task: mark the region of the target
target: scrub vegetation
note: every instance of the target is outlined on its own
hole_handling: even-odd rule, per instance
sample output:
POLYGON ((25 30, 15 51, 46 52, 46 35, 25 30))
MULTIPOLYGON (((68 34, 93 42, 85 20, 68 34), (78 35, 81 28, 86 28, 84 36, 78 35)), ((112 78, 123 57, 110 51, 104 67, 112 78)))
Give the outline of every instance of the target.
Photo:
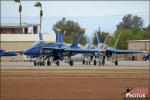
MULTIPOLYGON (((143 27, 143 22, 144 22, 142 18, 136 15, 134 15, 128 14, 123 17, 121 22, 119 22, 116 26, 116 30, 113 34, 109 35, 111 34, 107 32, 101 32, 99 27, 97 32, 96 30, 93 34, 93 36, 92 41, 94 45, 97 45, 97 42, 95 37, 95 33, 97 33, 101 40, 99 41, 104 42, 106 37, 108 38, 106 42, 107 45, 113 47, 115 43, 117 38, 118 38, 119 34, 121 34, 117 45, 116 48, 121 49, 127 49, 127 44, 128 40, 137 40, 135 39, 141 40, 146 39, 150 39, 150 25, 146 26, 148 27, 143 27)), ((61 20, 56 23, 53 27, 54 28, 56 27, 61 29, 63 31, 64 41, 67 43, 71 43, 74 39, 74 38, 78 33, 80 31, 81 27, 78 23, 72 20, 66 20, 66 18, 62 18, 61 20)), ((81 38, 80 44, 85 45, 86 41, 86 39, 85 35, 81 38)))
MULTIPOLYGON (((98 35, 101 39, 101 42, 105 42, 104 41, 107 36, 108 40, 106 42, 107 45, 113 47, 119 35, 120 34, 121 34, 117 45, 116 48, 121 49, 127 49, 127 44, 128 40, 137 40, 150 39, 150 25, 146 26, 148 27, 143 27, 143 22, 144 22, 141 17, 139 17, 136 15, 134 16, 130 14, 128 14, 123 17, 121 22, 117 25, 116 26, 116 31, 111 35, 107 32, 100 32, 100 28, 99 31, 96 31, 98 35)), ((97 44, 96 39, 94 34, 93 38, 93 42, 96 46, 97 44)))

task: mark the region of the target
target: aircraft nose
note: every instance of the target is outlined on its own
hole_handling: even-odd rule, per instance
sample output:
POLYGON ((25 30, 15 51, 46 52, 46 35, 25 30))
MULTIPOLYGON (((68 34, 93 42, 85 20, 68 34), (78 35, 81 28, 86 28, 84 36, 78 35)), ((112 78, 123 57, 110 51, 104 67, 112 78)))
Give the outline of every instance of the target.
POLYGON ((25 49, 24 51, 23 49, 23 54, 28 55, 30 50, 29 49, 25 49))
POLYGON ((19 55, 14 51, 13 51, 10 53, 14 56, 15 56, 19 55))
POLYGON ((30 55, 28 56, 32 55, 35 55, 40 53, 40 49, 36 48, 27 48, 29 49, 25 49, 23 52, 24 55, 30 55))

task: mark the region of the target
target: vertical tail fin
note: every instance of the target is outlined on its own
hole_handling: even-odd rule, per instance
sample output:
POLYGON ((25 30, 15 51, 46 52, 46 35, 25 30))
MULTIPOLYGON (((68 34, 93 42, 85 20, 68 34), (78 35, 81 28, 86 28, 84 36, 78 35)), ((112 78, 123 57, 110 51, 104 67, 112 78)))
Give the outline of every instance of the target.
POLYGON ((90 48, 91 48, 90 40, 86 35, 86 42, 87 46, 85 47, 90 48))
POLYGON ((106 45, 101 41, 96 32, 96 38, 98 43, 97 47, 101 48, 99 49, 104 49, 106 45))
POLYGON ((41 33, 39 33, 39 40, 43 41, 43 34, 41 33))
POLYGON ((106 42, 108 39, 109 35, 106 35, 106 37, 104 43, 105 45, 106 43, 106 42))
POLYGON ((56 28, 55 30, 56 34, 56 42, 61 43, 63 43, 63 34, 61 30, 61 29, 56 28))
POLYGON ((85 30, 86 29, 81 29, 81 30, 77 36, 75 38, 71 46, 72 47, 77 47, 80 40, 85 30))
POLYGON ((100 42, 100 41, 97 33, 95 33, 96 39, 99 46, 100 42))
POLYGON ((119 39, 121 35, 121 32, 119 35, 113 48, 115 49, 119 40, 119 39))
POLYGON ((86 35, 86 44, 90 44, 90 41, 88 37, 86 35))

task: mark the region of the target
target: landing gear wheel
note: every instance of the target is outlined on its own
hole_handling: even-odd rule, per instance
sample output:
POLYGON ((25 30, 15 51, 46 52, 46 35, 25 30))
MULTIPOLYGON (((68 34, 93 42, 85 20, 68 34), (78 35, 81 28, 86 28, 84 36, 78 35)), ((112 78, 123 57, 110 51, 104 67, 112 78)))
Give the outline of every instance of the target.
POLYGON ((56 65, 59 66, 60 62, 58 61, 56 61, 56 65))
POLYGON ((96 65, 96 60, 94 60, 94 65, 96 65))
POLYGON ((40 66, 42 66, 42 62, 40 62, 40 66))
POLYGON ((49 61, 47 61, 47 66, 51 66, 51 62, 49 61))
POLYGON ((85 60, 82 60, 82 64, 84 65, 85 64, 85 60))
POLYGON ((40 66, 40 62, 37 62, 37 65, 40 66))
POLYGON ((115 65, 118 66, 118 60, 115 60, 115 65))
POLYGON ((88 61, 86 61, 86 65, 88 65, 88 61))
POLYGON ((45 66, 45 62, 42 62, 42 65, 45 66))
POLYGON ((34 62, 34 66, 38 65, 37 64, 35 60, 34 62))
POLYGON ((69 64, 71 65, 69 66, 73 66, 74 62, 73 64, 73 60, 70 60, 69 64))
POLYGON ((89 60, 89 64, 90 66, 90 62, 89 60))

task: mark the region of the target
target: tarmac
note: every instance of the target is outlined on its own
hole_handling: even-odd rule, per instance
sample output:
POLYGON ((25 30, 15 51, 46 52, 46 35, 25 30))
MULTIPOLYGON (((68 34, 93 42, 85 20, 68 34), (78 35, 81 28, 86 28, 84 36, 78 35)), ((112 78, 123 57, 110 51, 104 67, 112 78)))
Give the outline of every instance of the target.
POLYGON ((71 66, 69 64, 62 62, 61 61, 59 66, 56 66, 55 62, 54 64, 53 62, 51 66, 35 66, 34 67, 33 62, 1 62, 1 69, 149 69, 150 67, 150 61, 119 61, 118 66, 114 66, 116 65, 110 61, 107 61, 103 67, 102 65, 100 66, 97 64, 95 67, 93 64, 89 65, 83 65, 82 62, 74 62, 74 64, 75 65, 71 66))
MULTIPOLYGON (((120 95, 125 92, 127 87, 132 88, 149 88, 150 80, 149 65, 149 61, 119 61, 119 66, 115 66, 114 64, 110 62, 106 62, 105 66, 101 66, 97 65, 98 66, 90 65, 92 66, 86 65, 82 65, 82 62, 75 62, 75 66, 70 66, 67 64, 62 62, 61 61, 60 66, 56 66, 56 64, 52 64, 51 66, 33 66, 33 62, 1 62, 1 95, 0 100, 126 100, 128 99, 124 99, 126 95, 120 95)), ((148 99, 141 99, 144 100, 150 100, 148 99)))

